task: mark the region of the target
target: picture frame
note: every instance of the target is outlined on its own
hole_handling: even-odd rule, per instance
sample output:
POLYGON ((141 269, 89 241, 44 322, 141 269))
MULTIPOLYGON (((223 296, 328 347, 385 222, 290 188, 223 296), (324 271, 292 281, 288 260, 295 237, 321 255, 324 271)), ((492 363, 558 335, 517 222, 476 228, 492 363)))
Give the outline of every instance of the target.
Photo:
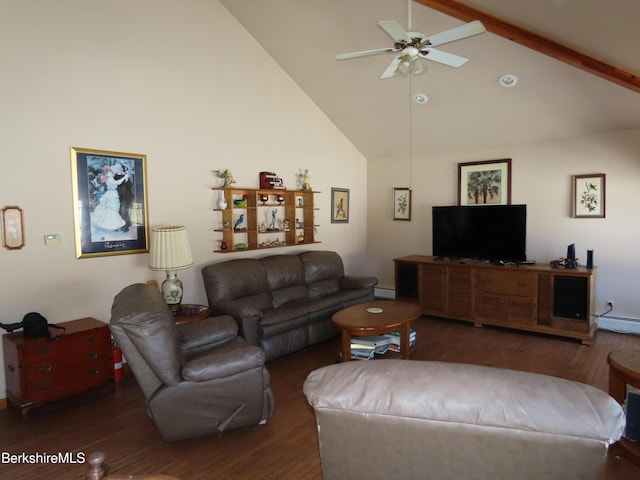
POLYGON ((71 147, 72 189, 76 243, 76 258, 83 258, 128 254, 145 253, 149 252, 149 235, 146 172, 146 155, 71 147))
POLYGON ((464 206, 481 205, 511 205, 511 158, 485 161, 458 163, 458 205, 464 206))
POLYGON ((393 189, 393 220, 406 221, 411 221, 411 189, 408 187, 397 187, 393 189))
POLYGON ((4 248, 11 250, 17 250, 21 249, 25 246, 24 227, 23 210, 17 206, 6 206, 2 208, 2 235, 4 248))
POLYGON ((594 174, 572 175, 572 216, 575 218, 605 218, 606 210, 605 211, 606 195, 606 174, 602 173, 596 173, 594 174))
POLYGON ((350 190, 342 188, 331 188, 331 223, 349 223, 349 214, 350 190))

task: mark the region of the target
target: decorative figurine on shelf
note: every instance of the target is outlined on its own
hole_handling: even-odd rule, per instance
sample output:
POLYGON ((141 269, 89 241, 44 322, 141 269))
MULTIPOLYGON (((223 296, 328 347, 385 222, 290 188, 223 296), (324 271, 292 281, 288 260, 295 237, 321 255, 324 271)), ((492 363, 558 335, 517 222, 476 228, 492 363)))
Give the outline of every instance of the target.
POLYGON ((278 230, 276 226, 276 215, 278 210, 277 209, 273 209, 272 212, 272 219, 267 230, 270 231, 276 231, 278 230))
POLYGON ((262 203, 263 206, 266 205, 267 202, 269 198, 270 197, 266 194, 260 194, 259 198, 262 203))
POLYGON ((232 184, 236 183, 230 170, 226 169, 222 170, 214 170, 213 173, 217 176, 223 180, 223 187, 226 187, 232 184))
POLYGON ((240 214, 233 227, 234 231, 238 231, 242 229, 242 225, 244 220, 244 214, 240 214))
POLYGON ((221 240, 220 243, 220 250, 222 251, 226 251, 228 248, 227 244, 225 240, 221 240))
POLYGON ((310 183, 309 170, 305 168, 304 172, 299 173, 298 176, 300 180, 300 185, 302 190, 311 190, 312 188, 310 183))
POLYGON ((288 231, 290 231, 291 227, 291 222, 289 219, 285 219, 283 222, 283 230, 287 232, 288 231))
POLYGON ((279 195, 277 196, 277 200, 280 206, 281 204, 282 206, 283 201, 284 203, 285 197, 283 195, 279 195))

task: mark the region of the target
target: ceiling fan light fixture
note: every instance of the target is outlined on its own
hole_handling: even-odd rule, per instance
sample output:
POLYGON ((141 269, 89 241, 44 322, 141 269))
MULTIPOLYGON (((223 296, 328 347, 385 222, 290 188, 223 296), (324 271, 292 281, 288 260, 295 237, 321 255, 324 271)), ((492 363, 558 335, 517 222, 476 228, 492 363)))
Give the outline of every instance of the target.
POLYGON ((427 67, 418 59, 416 59, 412 64, 411 73, 415 75, 419 75, 423 74, 427 72, 427 67))

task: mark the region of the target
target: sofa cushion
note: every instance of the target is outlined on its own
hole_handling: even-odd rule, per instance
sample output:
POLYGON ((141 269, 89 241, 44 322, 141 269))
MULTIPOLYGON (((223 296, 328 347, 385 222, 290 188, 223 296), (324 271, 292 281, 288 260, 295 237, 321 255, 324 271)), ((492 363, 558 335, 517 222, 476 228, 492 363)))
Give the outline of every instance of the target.
POLYGON ((269 291, 267 277, 266 273, 260 261, 256 259, 245 258, 247 259, 237 259, 208 265, 202 269, 202 273, 205 284, 208 299, 211 306, 215 306, 218 301, 268 293, 269 291))
POLYGON ((341 258, 336 252, 326 251, 308 251, 298 255, 302 262, 305 276, 305 282, 309 285, 313 284, 317 282, 331 279, 337 281, 344 276, 344 266, 341 258))

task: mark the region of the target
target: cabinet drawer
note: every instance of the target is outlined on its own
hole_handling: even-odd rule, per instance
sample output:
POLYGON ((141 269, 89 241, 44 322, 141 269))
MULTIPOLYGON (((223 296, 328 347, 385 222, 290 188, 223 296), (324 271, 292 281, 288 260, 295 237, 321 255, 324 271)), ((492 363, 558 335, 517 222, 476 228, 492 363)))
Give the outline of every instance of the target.
POLYGON ((98 368, 103 369, 105 365, 110 367, 110 350, 104 348, 100 349, 95 349, 80 352, 76 352, 64 358, 46 359, 23 366, 24 370, 24 379, 28 382, 45 377, 49 378, 66 375, 70 375, 76 371, 82 371, 85 369, 98 368))
POLYGON ((47 375, 26 383, 24 387, 24 398, 30 402, 36 402, 49 399, 63 395, 69 391, 84 391, 107 382, 111 373, 110 364, 91 364, 77 368, 72 372, 59 372, 54 375, 47 375))
POLYGON ((537 280, 537 274, 531 272, 515 271, 490 271, 480 271, 476 272, 476 287, 478 291, 495 293, 507 295, 532 296, 537 296, 538 283, 537 280))
POLYGON ((93 351, 104 349, 106 345, 110 345, 110 333, 107 327, 70 335, 63 335, 52 340, 48 340, 45 338, 25 339, 23 345, 23 360, 25 364, 38 363, 56 358, 68 356, 73 352, 80 351, 93 351))

